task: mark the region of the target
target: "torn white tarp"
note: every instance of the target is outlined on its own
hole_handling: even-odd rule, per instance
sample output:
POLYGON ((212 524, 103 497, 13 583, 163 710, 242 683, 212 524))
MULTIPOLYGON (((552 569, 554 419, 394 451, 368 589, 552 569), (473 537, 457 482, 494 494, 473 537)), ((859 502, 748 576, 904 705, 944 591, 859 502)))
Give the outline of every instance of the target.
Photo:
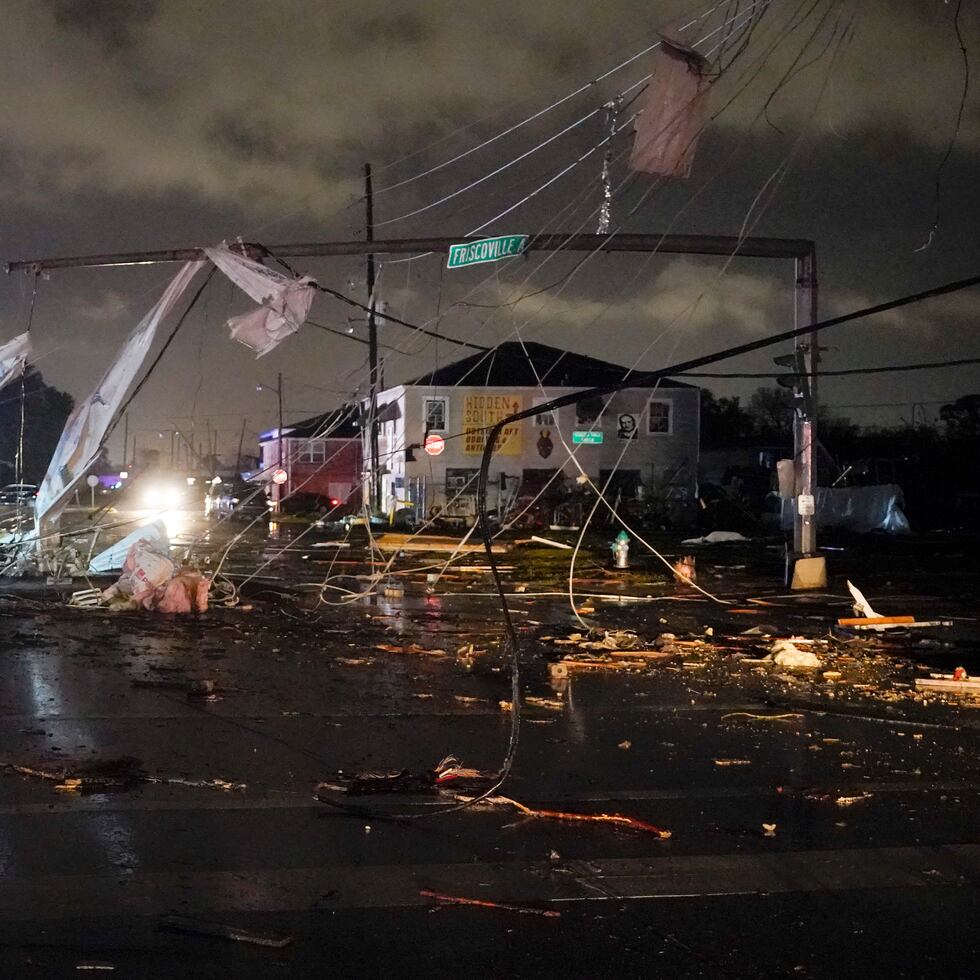
POLYGON ((740 533, 732 531, 713 531, 704 536, 681 540, 683 545, 700 545, 737 542, 745 542, 750 540, 740 533))
POLYGON ((213 264, 261 306, 228 321, 232 338, 255 351, 258 358, 273 349, 285 338, 298 331, 307 318, 316 290, 314 281, 310 277, 292 278, 278 273, 222 245, 204 250, 213 264))
POLYGON ((119 541, 91 559, 88 570, 90 574, 103 574, 122 569, 126 558, 132 546, 141 540, 160 553, 166 555, 169 551, 169 538, 165 522, 160 518, 148 524, 140 527, 119 541))
POLYGON ((67 422, 36 498, 36 516, 39 523, 44 520, 54 521, 70 495, 96 459, 104 437, 148 352, 160 323, 173 308, 195 275, 203 266, 204 262, 188 262, 178 273, 154 306, 139 323, 126 342, 120 354, 107 371, 91 395, 78 404, 67 422))
POLYGON ((0 347, 0 388, 4 387, 8 382, 15 379, 22 373, 27 358, 31 351, 29 334, 25 332, 0 347))
MULTIPOLYGON (((885 484, 859 487, 837 488, 819 487, 815 495, 815 516, 819 527, 832 527, 863 533, 879 530, 889 533, 907 533, 911 530, 908 520, 902 509, 904 502, 902 490, 898 485, 885 484)), ((792 530, 796 500, 782 498, 781 526, 785 530, 792 530)))

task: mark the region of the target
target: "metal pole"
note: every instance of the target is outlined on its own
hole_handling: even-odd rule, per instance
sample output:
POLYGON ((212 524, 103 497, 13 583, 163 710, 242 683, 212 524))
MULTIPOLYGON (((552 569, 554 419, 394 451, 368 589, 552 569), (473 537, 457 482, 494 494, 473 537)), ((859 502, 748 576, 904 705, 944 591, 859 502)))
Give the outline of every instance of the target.
MULTIPOLYGON (((370 474, 370 498, 372 510, 377 511, 381 505, 381 483, 380 479, 378 403, 378 342, 375 312, 375 263, 374 252, 367 252, 368 324, 369 344, 370 410, 369 409, 371 469, 370 474)), ((371 164, 365 163, 366 243, 372 243, 374 239, 373 230, 373 197, 371 164)))
POLYGON ((124 417, 124 428, 123 451, 123 457, 121 466, 122 470, 127 468, 127 456, 128 444, 129 422, 128 411, 124 417))
POLYGON ((278 467, 281 469, 283 465, 283 449, 282 440, 283 418, 283 387, 282 374, 281 371, 278 375, 277 395, 278 397, 278 423, 277 438, 278 460, 278 467))
MULTIPOLYGON (((743 239, 730 236, 645 233, 625 233, 606 235, 560 233, 546 234, 530 233, 524 251, 556 251, 659 252, 665 254, 691 254, 761 258, 800 258, 812 252, 813 241, 800 239, 749 237, 743 239)), ((482 240, 481 236, 435 237, 374 240, 373 236, 365 240, 280 244, 267 247, 257 244, 231 245, 231 249, 261 257, 269 252, 285 257, 318 257, 369 254, 410 254, 426 252, 446 253, 453 244, 482 240)), ((199 260, 206 258, 201 247, 10 261, 6 265, 6 272, 22 271, 35 272, 54 269, 123 266, 199 260)))
MULTIPOLYGON (((813 556, 817 550, 817 525, 814 511, 817 481, 816 453, 818 397, 817 376, 819 361, 819 348, 816 333, 796 339, 797 361, 804 371, 801 379, 803 400, 794 417, 795 502, 794 519, 794 551, 800 555, 813 556)), ((808 253, 796 259, 795 318, 797 328, 817 322, 817 283, 815 250, 811 247, 808 253)))
POLYGON ((20 484, 24 482, 24 454, 26 419, 26 364, 21 372, 20 397, 20 410, 19 433, 15 459, 15 483, 20 484))

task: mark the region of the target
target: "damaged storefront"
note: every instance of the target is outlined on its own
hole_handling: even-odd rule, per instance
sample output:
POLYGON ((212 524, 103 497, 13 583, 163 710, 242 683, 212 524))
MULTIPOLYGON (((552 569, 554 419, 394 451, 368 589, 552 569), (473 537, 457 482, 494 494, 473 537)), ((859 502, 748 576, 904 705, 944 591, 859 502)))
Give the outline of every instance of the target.
MULTIPOLYGON (((379 461, 382 506, 387 513, 409 509, 417 520, 438 516, 471 522, 476 512, 477 474, 488 428, 505 417, 571 391, 625 377, 629 368, 540 344, 501 343, 491 354, 476 354, 408 382, 385 390, 378 395, 379 461)), ((658 496, 682 509, 691 505, 696 497, 699 442, 699 393, 696 387, 676 381, 661 381, 657 387, 638 383, 603 399, 592 399, 551 412, 546 411, 505 427, 499 438, 490 471, 490 507, 503 515, 538 495, 556 511, 584 471, 592 481, 603 484, 612 477, 608 491, 611 498, 632 500, 658 496)), ((369 427, 365 428, 365 459, 369 461, 369 427)))

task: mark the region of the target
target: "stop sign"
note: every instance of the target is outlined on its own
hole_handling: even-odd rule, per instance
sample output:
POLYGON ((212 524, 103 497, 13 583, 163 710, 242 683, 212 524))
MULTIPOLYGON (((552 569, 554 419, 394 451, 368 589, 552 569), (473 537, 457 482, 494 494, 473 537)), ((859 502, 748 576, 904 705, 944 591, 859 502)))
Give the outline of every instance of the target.
POLYGON ((273 473, 272 480, 274 484, 281 485, 287 481, 287 472, 283 469, 278 469, 273 473))
POLYGON ((442 454, 445 448, 445 440, 441 435, 435 434, 430 434, 425 438, 424 447, 427 454, 434 456, 442 454))

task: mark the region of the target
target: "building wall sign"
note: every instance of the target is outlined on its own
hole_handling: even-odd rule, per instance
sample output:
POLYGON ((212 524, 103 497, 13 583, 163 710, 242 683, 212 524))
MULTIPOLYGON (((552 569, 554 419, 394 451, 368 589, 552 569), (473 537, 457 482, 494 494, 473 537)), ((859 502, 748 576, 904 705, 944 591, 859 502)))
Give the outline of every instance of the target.
MULTIPOLYGON (((482 455, 488 434, 486 430, 502 419, 512 414, 520 412, 523 408, 522 397, 516 394, 469 394, 464 397, 463 435, 463 453, 469 455, 482 455)), ((515 456, 522 454, 522 434, 521 423, 517 422, 505 427, 499 435, 495 449, 498 454, 515 456)))

